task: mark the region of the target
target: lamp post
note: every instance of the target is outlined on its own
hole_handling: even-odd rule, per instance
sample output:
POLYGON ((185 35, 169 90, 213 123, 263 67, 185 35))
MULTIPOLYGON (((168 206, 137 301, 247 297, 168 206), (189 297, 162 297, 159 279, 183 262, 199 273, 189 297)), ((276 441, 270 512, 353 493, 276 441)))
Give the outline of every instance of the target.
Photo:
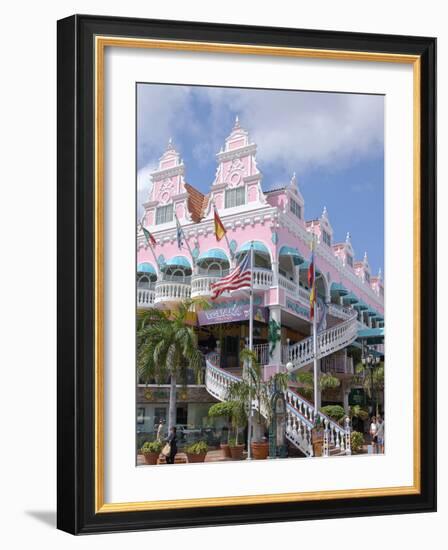
POLYGON ((372 402, 372 408, 376 416, 378 412, 377 409, 378 404, 376 398, 376 392, 374 392, 373 373, 374 368, 378 366, 380 362, 380 356, 376 353, 374 354, 365 341, 363 341, 362 350, 362 364, 369 369, 370 377, 371 390, 372 402))

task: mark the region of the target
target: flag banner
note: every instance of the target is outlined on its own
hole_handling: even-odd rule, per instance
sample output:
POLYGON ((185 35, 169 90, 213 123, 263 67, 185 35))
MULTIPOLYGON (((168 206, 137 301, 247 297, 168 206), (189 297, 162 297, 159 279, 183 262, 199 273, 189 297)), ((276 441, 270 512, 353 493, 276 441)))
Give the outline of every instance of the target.
POLYGON ((182 248, 184 237, 183 231, 178 219, 176 215, 176 233, 177 243, 179 250, 182 248))
POLYGON ((326 324, 326 322, 328 310, 329 308, 327 303, 319 298, 317 298, 317 300, 321 314, 317 327, 317 333, 321 332, 321 331, 326 329, 327 322, 326 324))
POLYGON ((252 272, 250 263, 250 252, 248 252, 243 259, 228 276, 224 277, 215 283, 211 285, 212 294, 211 299, 215 299, 223 293, 243 288, 250 287, 252 283, 252 272))
POLYGON ((226 234, 226 230, 221 220, 217 211, 216 207, 214 207, 214 222, 215 236, 217 241, 220 241, 226 234))
POLYGON ((142 230, 148 244, 150 244, 154 246, 156 245, 156 240, 152 234, 142 225, 142 230))

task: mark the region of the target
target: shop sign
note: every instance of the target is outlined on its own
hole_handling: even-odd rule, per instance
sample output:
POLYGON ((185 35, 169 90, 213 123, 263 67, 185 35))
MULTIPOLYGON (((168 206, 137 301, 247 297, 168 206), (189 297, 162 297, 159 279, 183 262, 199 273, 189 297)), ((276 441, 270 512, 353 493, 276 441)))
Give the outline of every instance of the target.
MULTIPOLYGON (((200 311, 198 313, 198 321, 200 326, 245 321, 249 321, 249 304, 234 303, 233 305, 219 308, 200 311)), ((254 321, 266 323, 268 319, 268 311, 266 307, 254 306, 253 310, 254 314, 254 321)))

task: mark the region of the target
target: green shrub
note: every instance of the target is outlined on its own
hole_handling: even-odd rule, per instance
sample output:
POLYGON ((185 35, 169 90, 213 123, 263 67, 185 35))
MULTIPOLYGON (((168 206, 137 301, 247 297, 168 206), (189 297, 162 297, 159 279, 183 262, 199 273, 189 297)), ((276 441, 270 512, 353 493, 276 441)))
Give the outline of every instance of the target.
POLYGON ((343 407, 339 405, 328 405, 321 408, 321 412, 322 412, 327 416, 328 416, 333 420, 337 422, 345 416, 345 411, 343 407))
POLYGON ((357 453, 362 447, 364 443, 364 437, 362 433, 356 431, 352 431, 354 432, 351 432, 351 447, 352 453, 357 453))
POLYGON ((235 447, 237 445, 236 438, 234 437, 230 437, 228 440, 228 445, 231 447, 235 447))
POLYGON ((192 454, 199 454, 206 453, 208 450, 208 446, 206 442, 204 441, 199 441, 189 445, 185 448, 185 452, 192 454))
POLYGON ((141 452, 144 453, 150 453, 148 452, 156 453, 160 453, 163 447, 163 443, 160 441, 156 441, 148 442, 149 441, 145 442, 141 448, 141 452))
POLYGON ((211 406, 208 412, 208 417, 230 417, 233 411, 234 403, 230 401, 225 401, 223 402, 217 403, 211 406))

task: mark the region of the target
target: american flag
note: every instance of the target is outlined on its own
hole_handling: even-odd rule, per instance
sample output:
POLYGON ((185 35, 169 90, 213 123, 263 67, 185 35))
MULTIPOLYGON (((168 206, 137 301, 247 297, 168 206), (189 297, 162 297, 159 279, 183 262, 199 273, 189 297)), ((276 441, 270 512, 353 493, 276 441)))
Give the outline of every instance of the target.
POLYGON ((212 294, 211 299, 215 299, 220 296, 223 292, 235 290, 251 286, 252 274, 251 265, 251 253, 249 250, 243 259, 230 274, 211 285, 212 294))

